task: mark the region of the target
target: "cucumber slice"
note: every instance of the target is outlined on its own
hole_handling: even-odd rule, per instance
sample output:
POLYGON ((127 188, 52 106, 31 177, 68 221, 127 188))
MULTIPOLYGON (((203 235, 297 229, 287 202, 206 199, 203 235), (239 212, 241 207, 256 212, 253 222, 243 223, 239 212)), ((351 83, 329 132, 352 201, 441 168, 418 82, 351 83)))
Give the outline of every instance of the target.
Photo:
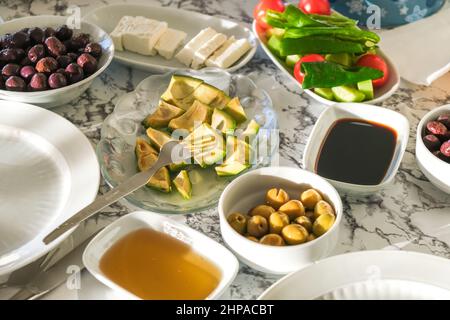
POLYGON ((268 47, 273 53, 279 57, 284 58, 284 57, 281 53, 281 48, 282 38, 278 36, 274 35, 272 35, 269 39, 267 43, 268 47))
POLYGON ((332 89, 328 88, 314 88, 314 92, 320 96, 328 100, 334 101, 334 95, 332 89))
POLYGON ((364 100, 365 98, 365 94, 356 89, 349 86, 343 85, 344 86, 333 87, 332 90, 334 96, 338 102, 360 102, 364 100))
POLYGON ((358 83, 357 82, 357 86, 358 90, 365 94, 365 100, 372 100, 374 97, 374 92, 372 80, 366 80, 358 83))
POLYGON ((302 56, 300 55, 289 55, 288 57, 287 55, 285 62, 288 67, 293 68, 294 68, 295 64, 300 60, 302 56))
POLYGON ((325 60, 331 62, 337 63, 346 66, 351 66, 352 64, 352 58, 350 54, 346 53, 340 53, 336 54, 328 54, 325 56, 325 60))

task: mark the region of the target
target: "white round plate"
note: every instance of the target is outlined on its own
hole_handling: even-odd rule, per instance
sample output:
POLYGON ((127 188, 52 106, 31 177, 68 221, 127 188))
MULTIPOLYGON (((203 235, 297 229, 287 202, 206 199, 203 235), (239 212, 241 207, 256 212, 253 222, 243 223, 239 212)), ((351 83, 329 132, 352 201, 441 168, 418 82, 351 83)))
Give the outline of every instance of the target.
POLYGON ((312 264, 305 268, 290 274, 281 279, 264 292, 258 299, 262 300, 301 300, 322 299, 345 300, 389 300, 434 299, 450 299, 450 260, 436 256, 413 252, 380 250, 348 253, 331 257, 312 264))
MULTIPOLYGON (((228 36, 235 36, 236 39, 246 38, 252 46, 252 49, 248 52, 232 66, 225 71, 231 72, 235 71, 249 62, 256 52, 257 42, 251 30, 235 22, 228 20, 202 14, 195 12, 182 10, 177 8, 161 7, 133 4, 119 4, 100 7, 83 18, 84 21, 97 25, 108 33, 112 32, 121 17, 126 15, 131 16, 142 16, 153 19, 167 22, 170 28, 181 30, 187 33, 186 43, 196 35, 204 28, 210 27, 228 36)), ((129 66, 157 73, 167 72, 187 68, 175 58, 168 60, 158 55, 154 56, 146 56, 127 51, 116 51, 114 58, 118 61, 129 66)))
MULTIPOLYGON (((374 99, 365 101, 361 103, 368 104, 377 104, 389 98, 398 88, 400 84, 400 76, 396 67, 392 61, 379 49, 378 49, 377 53, 385 60, 388 66, 390 74, 387 83, 381 87, 375 89, 375 94, 374 99)), ((266 44, 267 41, 258 32, 256 28, 256 23, 254 20, 252 27, 257 39, 264 51, 278 68, 286 75, 294 81, 296 82, 301 89, 301 86, 292 74, 292 70, 287 67, 286 64, 272 53, 266 44)), ((330 106, 335 104, 339 104, 339 102, 326 99, 315 93, 313 90, 305 89, 304 92, 322 104, 330 106)))
POLYGON ((51 112, 33 105, 0 100, 0 210, 0 277, 5 276, 40 257, 56 246, 69 235, 70 231, 49 245, 44 245, 42 238, 68 218, 94 200, 97 194, 100 176, 99 167, 94 150, 88 139, 70 122, 51 112))

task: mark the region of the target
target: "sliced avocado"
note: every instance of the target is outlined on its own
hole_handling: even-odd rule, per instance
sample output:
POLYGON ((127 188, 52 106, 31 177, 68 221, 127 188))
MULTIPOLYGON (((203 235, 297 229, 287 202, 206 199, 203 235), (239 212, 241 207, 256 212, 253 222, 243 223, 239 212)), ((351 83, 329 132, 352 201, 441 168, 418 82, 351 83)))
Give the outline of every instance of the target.
POLYGON ((215 108, 212 115, 211 126, 213 128, 221 131, 222 133, 227 134, 233 134, 234 131, 236 127, 236 122, 234 118, 232 116, 225 112, 220 110, 220 109, 215 108))
POLYGON ((271 35, 267 43, 268 48, 277 56, 281 58, 285 58, 284 57, 281 53, 282 43, 282 37, 277 35, 271 35))
POLYGON ((336 101, 343 102, 360 102, 364 100, 365 98, 365 94, 352 87, 344 85, 342 86, 334 87, 333 86, 332 91, 336 100, 336 101))
POLYGON ((223 111, 224 111, 229 114, 239 123, 243 122, 247 120, 247 117, 238 97, 234 97, 236 98, 231 99, 223 109, 223 111))
POLYGON ((278 28, 274 27, 267 30, 266 35, 267 37, 271 37, 273 35, 280 37, 282 37, 284 35, 285 31, 286 30, 282 28, 278 28))
POLYGON ((158 107, 155 112, 147 116, 143 121, 143 125, 147 128, 147 127, 160 128, 167 127, 168 123, 173 119, 183 114, 186 111, 182 109, 161 100, 158 107))
POLYGON ((224 164, 215 167, 215 170, 218 176, 233 176, 238 174, 242 172, 247 169, 248 169, 249 165, 243 164, 239 162, 232 162, 230 163, 224 164))
POLYGON ((177 100, 182 100, 191 95, 196 89, 199 86, 203 83, 203 80, 195 78, 189 76, 179 75, 173 75, 166 91, 162 94, 161 98, 165 101, 177 105, 173 102, 177 100))
POLYGON ((374 97, 374 92, 372 80, 366 80, 358 83, 357 82, 357 86, 358 90, 362 92, 365 96, 365 100, 372 100, 374 97))
POLYGON ((328 100, 334 101, 334 96, 333 92, 331 88, 314 88, 314 92, 320 96, 328 100))
POLYGON ((158 149, 158 151, 161 150, 162 146, 166 143, 172 140, 171 136, 164 132, 149 127, 146 131, 147 135, 149 138, 152 145, 158 149))
POLYGON ((293 55, 289 55, 287 56, 285 61, 286 65, 290 68, 294 68, 295 64, 300 60, 302 56, 300 55, 296 55, 297 54, 293 55))
POLYGON ((177 172, 183 169, 189 165, 185 162, 180 162, 182 163, 173 163, 169 165, 169 170, 172 172, 177 172))
POLYGON ((179 117, 171 120, 168 126, 171 130, 185 129, 191 132, 199 125, 203 123, 210 123, 211 121, 212 109, 208 106, 204 104, 197 100, 195 100, 191 107, 183 114, 179 117))
POLYGON ((182 169, 173 181, 174 186, 184 199, 190 199, 192 194, 192 185, 187 171, 182 169))
POLYGON ((259 132, 260 126, 253 118, 248 124, 246 128, 242 133, 240 137, 243 140, 248 143, 251 143, 253 139, 257 136, 258 132, 259 132))
POLYGON ((336 54, 328 54, 325 56, 325 60, 331 62, 337 63, 346 66, 351 66, 353 61, 352 62, 352 57, 350 54, 346 53, 338 53, 336 54))
MULTIPOLYGON (((137 143, 135 152, 137 156, 137 163, 139 171, 144 171, 149 169, 157 160, 158 154, 153 152, 147 153, 143 153, 142 150, 144 150, 141 145, 146 144, 145 150, 151 150, 148 148, 153 148, 143 139, 139 140, 139 144, 137 143)), ((148 187, 167 193, 171 191, 171 187, 169 170, 165 166, 159 170, 152 176, 147 183, 148 187)))
POLYGON ((135 153, 137 158, 153 153, 154 154, 158 154, 158 151, 153 148, 145 139, 138 137, 136 140, 135 153))
POLYGON ((194 91, 193 95, 195 99, 209 106, 221 109, 227 104, 230 99, 223 91, 207 83, 203 83, 194 91))
POLYGON ((249 144, 242 140, 234 136, 227 136, 226 145, 226 159, 224 163, 237 162, 244 164, 249 164, 251 160, 251 156, 252 150, 249 144))
POLYGON ((194 161, 202 167, 214 164, 220 161, 225 157, 226 149, 222 134, 217 130, 212 128, 209 124, 205 123, 198 127, 189 135, 183 141, 187 148, 191 151, 194 161))

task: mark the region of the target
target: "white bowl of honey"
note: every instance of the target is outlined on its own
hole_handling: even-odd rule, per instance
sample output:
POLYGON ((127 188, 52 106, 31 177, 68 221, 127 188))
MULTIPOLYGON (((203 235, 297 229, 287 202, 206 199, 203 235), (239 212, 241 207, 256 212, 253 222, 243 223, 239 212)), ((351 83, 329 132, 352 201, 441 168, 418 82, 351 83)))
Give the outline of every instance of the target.
POLYGON ((234 279, 237 273, 239 264, 234 255, 222 245, 185 225, 163 216, 147 211, 138 211, 129 214, 117 220, 102 231, 90 242, 83 255, 83 261, 88 271, 104 284, 120 293, 127 298, 134 299, 169 300, 191 300, 214 299, 219 298, 234 279))

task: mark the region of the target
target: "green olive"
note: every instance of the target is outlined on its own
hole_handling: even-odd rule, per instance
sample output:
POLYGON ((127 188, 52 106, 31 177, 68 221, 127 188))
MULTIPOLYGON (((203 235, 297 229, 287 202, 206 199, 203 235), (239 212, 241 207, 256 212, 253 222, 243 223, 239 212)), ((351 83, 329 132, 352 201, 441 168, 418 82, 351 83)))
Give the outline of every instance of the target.
POLYGON ((306 242, 308 242, 312 241, 316 239, 316 236, 312 233, 310 233, 307 238, 306 242))
POLYGON ((259 242, 262 244, 274 246, 284 246, 285 244, 285 242, 281 236, 277 234, 271 234, 268 234, 261 238, 259 242))
POLYGON ((313 232, 315 236, 319 237, 324 234, 331 228, 335 221, 335 214, 325 213, 319 216, 315 221, 313 225, 313 232))
POLYGON ((306 216, 300 216, 295 219, 294 222, 295 223, 304 227, 309 233, 312 232, 312 228, 313 224, 311 220, 306 216))
POLYGON ((233 229, 242 235, 245 234, 247 225, 247 219, 243 214, 239 213, 236 212, 229 215, 227 219, 228 222, 233 229))
POLYGON ((306 218, 307 217, 313 222, 315 219, 314 215, 314 211, 306 211, 305 214, 306 218))
POLYGON ((258 205, 250 210, 249 213, 250 216, 254 216, 258 215, 263 217, 269 220, 271 214, 275 212, 276 210, 273 208, 267 205, 258 205))
POLYGON ((275 212, 273 213, 272 213, 269 219, 269 227, 270 233, 275 234, 280 234, 282 229, 287 225, 289 224, 289 218, 285 213, 281 212, 275 212))
POLYGON ((285 226, 282 230, 282 236, 286 242, 290 245, 294 245, 304 243, 306 240, 308 235, 308 231, 302 226, 297 224, 292 224, 285 226))
POLYGON ((334 215, 334 210, 332 206, 327 202, 323 200, 322 200, 318 202, 314 208, 314 218, 316 219, 321 215, 327 213, 334 215))
POLYGON ((291 200, 279 207, 279 211, 280 211, 288 215, 290 220, 291 221, 295 220, 297 217, 302 216, 305 214, 305 209, 301 201, 297 200, 291 200))
POLYGON ((247 231, 249 235, 258 238, 260 238, 268 233, 269 229, 267 219, 261 216, 257 215, 252 217, 248 220, 247 227, 247 231))
POLYGON ((256 237, 248 235, 246 237, 247 239, 255 242, 259 242, 259 241, 256 237))
POLYGON ((266 197, 266 203, 271 206, 275 209, 277 210, 284 204, 289 201, 289 196, 286 191, 282 189, 272 188, 267 192, 266 197))
POLYGON ((322 198, 321 194, 316 190, 314 189, 308 189, 301 194, 300 199, 304 206, 308 209, 314 209, 315 206, 322 198))

